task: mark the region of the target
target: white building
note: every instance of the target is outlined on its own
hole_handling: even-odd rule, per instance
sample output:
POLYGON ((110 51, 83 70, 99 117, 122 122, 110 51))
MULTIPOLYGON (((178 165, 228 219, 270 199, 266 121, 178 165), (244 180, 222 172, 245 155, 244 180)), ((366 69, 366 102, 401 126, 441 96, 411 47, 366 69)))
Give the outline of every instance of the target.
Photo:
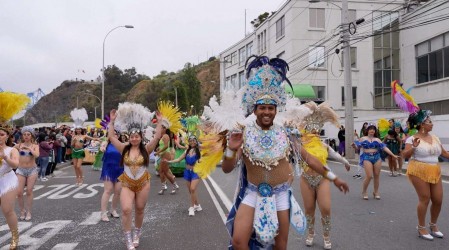
POLYGON ((433 113, 434 129, 435 134, 440 137, 443 144, 448 148, 449 142, 449 41, 449 1, 441 1, 431 0, 402 15, 400 20, 401 26, 400 40, 401 48, 401 81, 406 89, 412 87, 411 94, 419 106, 423 109, 430 109, 433 113))
MULTIPOLYGON (((278 10, 252 32, 244 38, 220 53, 221 69, 221 89, 228 88, 238 88, 245 84, 244 68, 247 57, 253 54, 282 58, 289 64, 290 70, 287 76, 293 84, 302 84, 302 93, 294 93, 302 99, 327 100, 341 117, 344 118, 344 79, 342 67, 342 53, 336 54, 335 49, 342 50, 340 40, 341 8, 341 1, 311 3, 307 0, 287 0, 278 10), (314 90, 311 95, 307 88, 314 90)), ((362 24, 351 26, 351 46, 354 119, 362 119, 381 114, 386 116, 399 112, 392 100, 390 83, 392 79, 400 79, 399 32, 391 32, 398 24, 399 12, 404 8, 404 0, 349 0, 349 19, 353 22, 361 18, 366 19, 362 24)), ((338 130, 329 128, 326 136, 335 138, 338 130)))

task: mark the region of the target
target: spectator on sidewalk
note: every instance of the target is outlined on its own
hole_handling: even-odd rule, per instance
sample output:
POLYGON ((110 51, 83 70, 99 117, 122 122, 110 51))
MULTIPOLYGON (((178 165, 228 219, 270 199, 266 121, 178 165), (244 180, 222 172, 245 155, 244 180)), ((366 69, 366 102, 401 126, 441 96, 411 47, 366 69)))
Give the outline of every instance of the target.
POLYGON ((339 149, 338 151, 340 155, 345 156, 345 129, 343 125, 342 124, 338 133, 339 145, 339 149))
POLYGON ((49 161, 50 152, 53 148, 53 142, 49 139, 45 133, 40 133, 38 138, 39 144, 39 167, 40 165, 39 174, 39 180, 44 182, 48 180, 45 176, 46 175, 46 171, 49 161))

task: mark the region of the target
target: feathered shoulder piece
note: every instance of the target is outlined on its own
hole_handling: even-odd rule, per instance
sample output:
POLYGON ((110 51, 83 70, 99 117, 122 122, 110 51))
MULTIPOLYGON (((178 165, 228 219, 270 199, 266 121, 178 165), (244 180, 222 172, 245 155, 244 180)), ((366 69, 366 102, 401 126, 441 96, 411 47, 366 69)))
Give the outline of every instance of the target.
POLYGON ((310 109, 311 113, 305 117, 302 124, 301 129, 303 129, 308 133, 321 131, 321 130, 325 123, 330 123, 336 126, 337 128, 340 127, 339 118, 338 114, 331 108, 327 102, 324 102, 318 105, 312 101, 303 105, 309 109, 310 109))
POLYGON ((211 97, 209 101, 209 106, 205 106, 203 114, 204 119, 211 122, 210 124, 214 124, 214 125, 218 131, 231 130, 236 128, 238 122, 243 122, 245 119, 244 111, 240 108, 240 103, 242 91, 236 92, 232 90, 225 90, 221 95, 220 101, 217 100, 216 96, 211 97))
POLYGON ((385 138, 385 137, 390 129, 390 125, 388 121, 384 118, 382 118, 378 120, 378 126, 379 134, 381 139, 385 138))
POLYGON ((151 112, 148 108, 136 103, 126 102, 124 103, 120 103, 118 107, 117 114, 116 123, 121 124, 125 128, 128 133, 138 133, 143 132, 143 129, 147 127, 150 123, 152 118, 153 118, 154 112, 151 112))
POLYGON ((23 110, 30 101, 30 100, 25 94, 21 94, 10 92, 0 92, 0 129, 1 129, 11 134, 13 128, 5 123, 11 119, 11 118, 22 110, 23 110))
POLYGON ((179 132, 180 129, 182 129, 181 118, 181 112, 180 112, 178 107, 175 107, 173 103, 169 101, 160 101, 158 104, 158 109, 162 116, 162 125, 168 129, 175 134, 179 132))
POLYGON ((202 133, 199 139, 201 143, 201 159, 195 164, 194 172, 198 174, 202 179, 206 178, 208 175, 216 169, 216 165, 220 162, 223 156, 225 147, 227 143, 226 136, 228 132, 227 130, 219 132, 217 131, 209 131, 209 133, 202 133))
POLYGON ((79 109, 75 108, 70 113, 70 115, 74 123, 75 128, 82 128, 83 123, 88 119, 87 111, 83 108, 79 109))

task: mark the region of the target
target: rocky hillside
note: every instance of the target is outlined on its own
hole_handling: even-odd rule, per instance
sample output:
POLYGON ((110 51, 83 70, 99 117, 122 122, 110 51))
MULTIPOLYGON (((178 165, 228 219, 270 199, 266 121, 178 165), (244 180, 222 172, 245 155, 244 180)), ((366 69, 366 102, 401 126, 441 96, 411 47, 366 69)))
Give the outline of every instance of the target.
MULTIPOLYGON (((101 116, 101 106, 99 101, 93 94, 101 98, 101 84, 69 81, 64 81, 61 85, 39 100, 25 115, 25 123, 30 124, 48 122, 52 122, 71 121, 70 116, 70 111, 77 107, 84 107, 87 111, 89 116, 89 120, 94 120, 95 110, 98 118, 101 116)), ((108 79, 112 82, 106 74, 106 79, 105 90, 107 99, 105 107, 105 113, 109 112, 108 108, 117 106, 119 102, 126 101, 141 103, 147 106, 149 100, 158 100, 163 97, 158 95, 158 89, 160 89, 160 85, 154 85, 155 80, 149 79, 141 80, 135 83, 130 83, 128 89, 123 89, 123 83, 118 87, 114 87, 113 84, 108 84, 108 79)), ((201 104, 204 106, 213 95, 219 95, 219 67, 220 65, 218 60, 211 60, 195 66, 196 76, 201 86, 201 104)), ((179 81, 180 70, 178 73, 169 73, 170 76, 169 81, 179 81)), ((167 98, 174 102, 174 88, 168 88, 173 93, 167 98)), ((24 119, 19 119, 15 123, 19 125, 22 124, 24 119)), ((118 80, 116 85, 120 84, 120 80, 118 80)), ((117 73, 112 76, 117 78, 117 73)), ((171 84, 171 82, 167 82, 166 84, 171 84)), ((154 107, 149 108, 154 110, 154 107)))

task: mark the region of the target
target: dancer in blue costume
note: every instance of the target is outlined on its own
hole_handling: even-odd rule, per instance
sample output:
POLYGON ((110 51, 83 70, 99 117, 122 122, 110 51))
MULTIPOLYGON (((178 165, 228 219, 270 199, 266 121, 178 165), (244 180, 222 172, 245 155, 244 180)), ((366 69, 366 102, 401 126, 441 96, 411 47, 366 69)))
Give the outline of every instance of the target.
MULTIPOLYGON (((111 194, 113 194, 113 199, 112 199, 110 215, 114 218, 118 218, 120 217, 116 210, 120 199, 121 184, 118 180, 118 177, 123 174, 124 168, 120 165, 121 155, 119 151, 112 145, 108 139, 107 145, 101 147, 100 151, 104 152, 102 160, 103 164, 100 178, 104 183, 104 191, 101 200, 101 220, 105 222, 109 222, 107 210, 108 202, 110 198, 111 194)), ((122 142, 119 137, 119 132, 115 129, 114 134, 115 138, 118 138, 120 142, 122 142)))
POLYGON ((359 139, 359 141, 355 141, 355 145, 359 148, 363 148, 363 154, 360 155, 360 160, 363 164, 363 167, 366 175, 362 187, 362 197, 364 200, 368 200, 367 188, 373 176, 374 176, 374 190, 373 195, 375 199, 380 200, 379 190, 378 192, 380 182, 381 158, 381 150, 385 152, 396 160, 398 156, 393 154, 386 146, 377 136, 378 135, 378 131, 375 125, 372 124, 367 127, 367 135, 359 139))
POLYGON ((314 157, 308 153, 300 146, 299 135, 295 129, 279 125, 273 123, 276 113, 284 110, 286 105, 286 94, 281 83, 285 80, 289 82, 285 77, 288 66, 286 62, 277 58, 271 59, 261 56, 252 61, 247 68, 247 84, 242 101, 247 115, 254 113, 256 121, 252 122, 241 130, 235 130, 230 133, 221 169, 226 173, 232 172, 240 158, 242 159, 241 177, 239 194, 228 218, 227 226, 232 239, 230 249, 259 249, 264 248, 287 249, 289 222, 298 232, 305 232, 305 219, 301 209, 292 195, 291 184, 294 178, 294 171, 289 159, 294 158, 296 162, 302 159, 315 171, 332 181, 341 191, 348 192, 348 186, 314 157))
POLYGON ((196 137, 190 136, 188 140, 189 144, 188 148, 184 152, 184 153, 174 160, 168 161, 168 163, 175 163, 180 161, 185 160, 186 165, 183 176, 186 181, 186 184, 190 194, 191 205, 188 210, 189 212, 189 216, 194 216, 196 212, 202 211, 202 208, 198 201, 197 193, 196 192, 198 184, 200 180, 199 176, 194 171, 194 167, 196 163, 200 160, 201 156, 198 146, 199 146, 196 137))

